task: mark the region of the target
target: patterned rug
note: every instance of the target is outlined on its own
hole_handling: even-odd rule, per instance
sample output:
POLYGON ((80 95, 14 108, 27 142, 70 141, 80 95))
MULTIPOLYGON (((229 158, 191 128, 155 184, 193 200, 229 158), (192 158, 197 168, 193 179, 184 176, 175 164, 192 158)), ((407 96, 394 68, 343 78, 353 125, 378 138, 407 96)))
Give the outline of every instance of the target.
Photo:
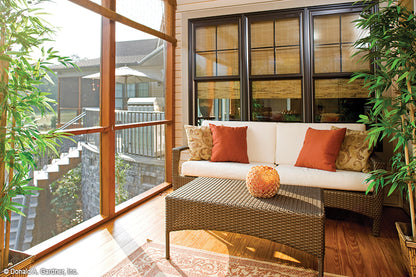
MULTIPOLYGON (((236 276, 264 277, 269 276, 317 276, 317 271, 301 268, 294 267, 267 262, 258 261, 250 259, 232 256, 179 246, 171 245, 171 260, 165 260, 165 246, 157 243, 149 242, 141 247, 103 276, 106 277, 112 277, 117 276, 121 277, 140 276, 146 277, 177 276, 207 277, 236 276)), ((325 273, 325 276, 339 276, 337 275, 329 274, 325 273)))

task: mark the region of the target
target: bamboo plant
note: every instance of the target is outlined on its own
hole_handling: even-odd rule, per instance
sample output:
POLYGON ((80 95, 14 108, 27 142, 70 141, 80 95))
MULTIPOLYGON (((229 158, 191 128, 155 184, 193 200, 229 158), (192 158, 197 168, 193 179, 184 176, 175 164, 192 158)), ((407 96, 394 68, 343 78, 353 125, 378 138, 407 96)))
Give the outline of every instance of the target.
POLYGON ((413 242, 414 241, 416 228, 415 221, 414 198, 413 192, 415 184, 416 164, 416 126, 415 119, 416 85, 416 18, 412 11, 394 1, 388 0, 383 0, 374 2, 370 2, 361 14, 361 18, 355 22, 359 28, 366 31, 368 35, 356 41, 355 45, 365 60, 372 62, 374 68, 372 72, 362 73, 356 73, 352 79, 363 78, 365 85, 369 92, 369 103, 372 107, 368 114, 360 116, 360 122, 370 125, 368 137, 372 146, 384 138, 395 144, 394 154, 391 163, 391 169, 373 171, 369 180, 370 184, 367 191, 374 189, 378 192, 382 187, 390 186, 388 195, 397 190, 407 194, 409 200, 413 242))
POLYGON ((42 20, 42 10, 38 8, 41 0, 34 1, 22 0, 0 0, 0 109, 1 113, 0 124, 0 272, 8 266, 10 226, 11 211, 22 215, 18 203, 13 202, 14 196, 31 194, 38 189, 30 184, 30 171, 36 168, 34 156, 48 149, 56 150, 57 140, 62 139, 66 134, 59 133, 55 130, 43 133, 39 131, 35 119, 35 114, 45 115, 46 113, 53 112, 51 101, 46 94, 39 89, 39 85, 46 80, 50 80, 47 73, 53 73, 48 66, 58 62, 65 65, 72 64, 69 58, 59 56, 57 52, 52 49, 43 48, 44 43, 51 40, 53 29, 48 23, 42 20))

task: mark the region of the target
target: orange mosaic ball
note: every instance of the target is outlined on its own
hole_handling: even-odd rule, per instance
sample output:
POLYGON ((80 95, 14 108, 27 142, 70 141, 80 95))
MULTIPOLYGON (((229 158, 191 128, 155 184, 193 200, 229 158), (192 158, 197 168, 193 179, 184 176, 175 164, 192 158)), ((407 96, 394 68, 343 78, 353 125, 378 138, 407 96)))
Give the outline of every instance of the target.
POLYGON ((253 166, 249 171, 246 177, 246 184, 249 191, 253 196, 261 198, 270 198, 276 195, 280 187, 280 179, 278 173, 274 168, 267 166, 253 166))

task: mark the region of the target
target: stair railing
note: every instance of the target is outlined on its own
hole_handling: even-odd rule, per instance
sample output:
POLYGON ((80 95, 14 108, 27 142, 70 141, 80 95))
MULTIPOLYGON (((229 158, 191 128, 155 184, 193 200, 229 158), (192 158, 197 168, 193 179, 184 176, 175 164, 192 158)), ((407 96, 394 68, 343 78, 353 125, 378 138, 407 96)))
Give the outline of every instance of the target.
POLYGON ((64 124, 57 129, 62 130, 63 130, 72 125, 83 118, 84 117, 86 116, 86 112, 85 111, 83 112, 77 116, 73 118, 69 121, 64 124))

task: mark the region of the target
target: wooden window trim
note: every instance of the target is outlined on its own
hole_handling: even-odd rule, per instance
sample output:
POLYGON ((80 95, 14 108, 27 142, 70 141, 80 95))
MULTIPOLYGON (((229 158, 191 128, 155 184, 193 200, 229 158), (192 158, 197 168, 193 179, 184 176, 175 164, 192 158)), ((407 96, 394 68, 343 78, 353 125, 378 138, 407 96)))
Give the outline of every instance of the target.
POLYGON ((25 251, 25 253, 35 256, 37 260, 49 254, 53 251, 57 251, 63 246, 71 242, 77 238, 88 233, 89 232, 100 227, 115 217, 119 216, 124 213, 135 207, 160 194, 161 191, 165 191, 171 187, 171 184, 167 183, 163 183, 127 201, 117 206, 116 210, 113 217, 107 217, 100 215, 98 215, 63 232, 25 251))
POLYGON ((133 208, 171 187, 171 170, 172 155, 171 150, 174 145, 174 98, 175 76, 174 72, 176 39, 174 38, 175 30, 175 22, 176 0, 164 0, 165 6, 165 18, 167 34, 160 32, 115 13, 115 0, 103 0, 103 6, 97 4, 88 0, 68 0, 102 16, 102 34, 101 45, 102 49, 101 62, 101 74, 106 78, 101 78, 101 93, 100 126, 96 127, 73 129, 68 129, 62 132, 74 135, 101 133, 100 154, 100 183, 101 187, 100 198, 101 209, 100 214, 37 245, 24 252, 35 256, 37 260, 60 248, 112 219, 133 208), (165 114, 166 120, 115 125, 115 116, 114 111, 115 99, 115 21, 157 37, 167 42, 166 59, 165 101, 166 105, 165 114), (115 176, 115 147, 114 142, 115 130, 149 126, 166 125, 165 182, 115 207, 115 188, 114 184, 115 176))

